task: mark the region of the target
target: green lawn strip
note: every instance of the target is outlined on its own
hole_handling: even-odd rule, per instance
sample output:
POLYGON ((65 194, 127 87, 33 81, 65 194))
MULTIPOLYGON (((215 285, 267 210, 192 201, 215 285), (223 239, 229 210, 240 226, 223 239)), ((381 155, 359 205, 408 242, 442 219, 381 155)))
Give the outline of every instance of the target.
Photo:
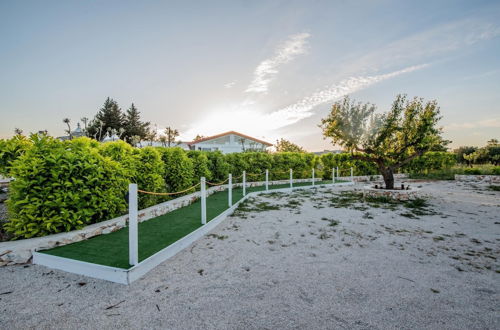
MULTIPOLYGON (((173 243, 197 229, 201 226, 201 203, 198 199, 196 202, 158 217, 139 223, 139 261, 143 260, 173 243)), ((53 255, 103 265, 126 269, 130 268, 128 261, 128 227, 109 234, 101 235, 83 241, 39 252, 53 255)), ((222 191, 210 195, 207 199, 207 221, 212 220, 228 208, 228 191, 222 191)), ((234 188, 233 193, 233 204, 242 198, 242 188, 234 188)), ((247 192, 262 191, 266 189, 263 185, 255 187, 247 187, 247 192)), ((290 184, 280 184, 278 185, 269 185, 270 189, 288 188, 290 184)), ((311 185, 310 181, 300 183, 294 183, 294 187, 311 185)), ((331 181, 316 182, 317 185, 332 183, 331 181)))

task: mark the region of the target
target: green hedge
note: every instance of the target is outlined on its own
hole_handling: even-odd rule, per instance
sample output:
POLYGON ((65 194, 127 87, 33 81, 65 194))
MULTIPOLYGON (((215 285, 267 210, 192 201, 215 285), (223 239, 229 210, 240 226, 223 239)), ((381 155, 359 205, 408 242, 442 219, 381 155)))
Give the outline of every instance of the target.
POLYGON ((332 169, 338 167, 341 176, 351 176, 351 166, 353 169, 353 175, 357 176, 370 175, 375 175, 379 173, 376 166, 374 163, 361 160, 355 159, 348 153, 343 153, 333 154, 323 154, 320 158, 321 163, 323 170, 323 178, 329 180, 332 176, 332 169))
POLYGON ((420 157, 416 158, 402 168, 404 172, 420 174, 426 174, 438 170, 444 170, 451 169, 456 163, 456 157, 454 153, 446 152, 431 152, 426 153, 420 157))
POLYGON ((187 151, 187 155, 192 162, 194 174, 192 178, 192 184, 194 185, 199 182, 201 177, 205 177, 208 181, 212 180, 212 172, 210 171, 211 165, 206 153, 202 151, 198 151, 192 150, 194 151, 187 151))
POLYGON ((62 142, 50 137, 34 135, 31 139, 33 144, 26 152, 13 162, 10 173, 15 179, 10 185, 8 202, 9 220, 4 226, 6 230, 13 234, 15 238, 27 238, 40 236, 82 228, 86 225, 109 219, 124 213, 126 209, 126 202, 124 198, 128 184, 127 175, 119 163, 99 154, 98 150, 80 141, 62 142))
POLYGON ((0 140, 0 175, 7 177, 11 177, 10 171, 13 160, 14 161, 18 158, 25 153, 25 151, 31 147, 32 141, 24 136, 20 135, 17 135, 12 138, 7 140, 0 140))
MULTIPOLYGON (((197 184, 202 176, 213 182, 225 181, 230 173, 236 178, 247 170, 247 181, 263 181, 265 170, 269 168, 271 180, 288 179, 290 167, 294 172, 294 178, 310 178, 312 168, 316 169, 316 176, 331 180, 331 169, 338 166, 343 176, 350 175, 350 167, 354 168, 354 175, 367 175, 378 174, 374 164, 354 159, 348 154, 326 154, 320 157, 310 153, 285 152, 272 154, 260 152, 237 153, 224 155, 220 152, 186 151, 179 148, 150 147, 134 148, 122 141, 101 143, 88 138, 79 138, 64 142, 46 136, 34 135, 29 138, 18 136, 8 140, 0 140, 0 173, 15 177, 10 189, 8 204, 10 221, 5 225, 5 229, 13 234, 15 238, 39 236, 76 229, 126 213, 125 195, 130 182, 135 182, 141 190, 160 192, 177 192, 197 184)), ((448 156, 439 155, 441 162, 436 162, 437 153, 407 165, 413 169, 431 163, 433 168, 447 164, 448 156)), ((165 201, 167 197, 139 194, 139 207, 144 208, 165 201)), ((233 181, 240 182, 240 178, 233 181)))

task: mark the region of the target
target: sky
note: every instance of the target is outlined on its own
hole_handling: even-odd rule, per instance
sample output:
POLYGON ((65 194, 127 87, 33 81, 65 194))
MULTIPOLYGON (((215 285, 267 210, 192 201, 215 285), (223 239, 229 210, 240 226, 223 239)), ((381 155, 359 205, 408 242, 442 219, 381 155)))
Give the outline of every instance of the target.
POLYGON ((357 101, 374 103, 380 112, 388 111, 396 95, 401 93, 437 101, 441 109, 444 137, 453 141, 451 147, 466 145, 482 146, 491 138, 500 138, 500 1, 437 0, 431 1, 371 0, 363 1, 147 1, 0 1, 0 139, 12 136, 15 128, 21 128, 25 133, 46 130, 53 136, 64 135, 63 118, 69 117, 73 126, 83 117, 93 118, 108 96, 115 99, 124 111, 134 103, 143 118, 159 130, 169 126, 179 129, 183 141, 189 141, 198 134, 206 136, 233 130, 274 143, 279 138, 285 138, 312 151, 336 148, 323 138, 319 123, 329 112, 333 103, 346 95, 357 101))

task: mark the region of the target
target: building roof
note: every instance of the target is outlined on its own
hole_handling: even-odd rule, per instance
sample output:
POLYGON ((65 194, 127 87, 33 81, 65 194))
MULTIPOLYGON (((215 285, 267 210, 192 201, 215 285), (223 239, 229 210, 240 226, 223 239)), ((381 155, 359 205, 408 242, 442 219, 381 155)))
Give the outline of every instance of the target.
POLYGON ((265 141, 254 138, 235 131, 229 131, 224 133, 208 137, 205 137, 195 141, 189 142, 186 144, 191 145, 192 145, 214 139, 224 136, 232 134, 237 135, 244 138, 269 146, 272 146, 272 144, 265 141))

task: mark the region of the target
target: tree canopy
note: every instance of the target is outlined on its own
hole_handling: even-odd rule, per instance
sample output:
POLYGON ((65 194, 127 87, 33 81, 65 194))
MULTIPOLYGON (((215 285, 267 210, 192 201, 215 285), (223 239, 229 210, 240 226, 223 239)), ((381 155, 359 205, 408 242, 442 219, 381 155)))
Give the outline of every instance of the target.
POLYGON ((326 118, 322 119, 320 127, 322 128, 324 136, 332 139, 333 144, 338 144, 352 154, 354 158, 374 162, 382 175, 387 189, 394 189, 394 171, 430 150, 447 143, 441 138, 441 129, 436 125, 440 119, 440 112, 436 101, 429 101, 425 103, 421 98, 408 99, 406 95, 398 95, 392 105, 390 111, 383 114, 375 113, 375 105, 368 103, 363 104, 352 101, 347 96, 333 105, 331 111, 326 118))
POLYGON ((295 144, 288 140, 281 138, 282 139, 276 141, 276 151, 279 152, 305 152, 305 150, 301 147, 299 145, 295 144))

